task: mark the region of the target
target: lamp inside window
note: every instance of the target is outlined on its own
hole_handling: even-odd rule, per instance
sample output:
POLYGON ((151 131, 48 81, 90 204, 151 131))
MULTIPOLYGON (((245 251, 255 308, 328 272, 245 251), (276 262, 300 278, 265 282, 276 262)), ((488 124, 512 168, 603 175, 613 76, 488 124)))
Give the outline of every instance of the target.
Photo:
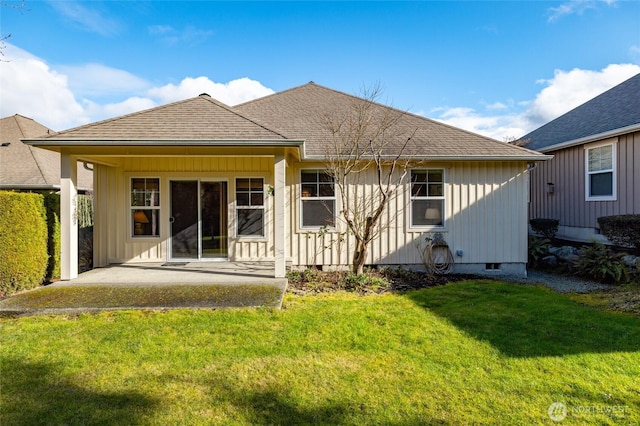
POLYGON ((136 210, 134 213, 133 217, 134 223, 134 234, 137 235, 143 235, 144 233, 143 224, 147 224, 150 222, 147 216, 144 211, 140 210, 136 210))

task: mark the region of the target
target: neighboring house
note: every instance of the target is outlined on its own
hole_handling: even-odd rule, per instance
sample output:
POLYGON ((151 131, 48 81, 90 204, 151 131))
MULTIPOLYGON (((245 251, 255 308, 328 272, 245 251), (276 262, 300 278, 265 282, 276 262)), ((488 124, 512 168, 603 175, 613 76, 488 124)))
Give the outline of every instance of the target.
MULTIPOLYGON (((56 133, 30 118, 16 114, 12 116, 0 119, 0 190, 47 191, 60 191, 60 154, 58 153, 24 144, 21 140, 56 133)), ((78 171, 78 192, 90 192, 93 187, 93 181, 92 172, 81 166, 78 171)))
MULTIPOLYGON (((347 228, 340 221, 340 199, 331 180, 325 173, 325 150, 331 138, 322 121, 327 114, 347 114, 356 97, 311 83, 231 108, 205 95, 26 141, 30 145, 62 153, 62 232, 68 245, 62 264, 62 279, 77 277, 74 248, 76 227, 73 221, 76 159, 93 164, 95 177, 94 210, 94 266, 120 262, 250 261, 274 261, 276 277, 284 277, 287 265, 334 267, 350 265, 354 238, 339 242, 347 228)), ((547 159, 544 155, 407 113, 397 123, 413 135, 404 154, 414 162, 408 177, 389 206, 383 220, 384 230, 371 244, 367 264, 416 266, 422 263, 417 245, 434 232, 441 232, 455 256, 455 272, 526 274, 527 254, 527 167, 533 162, 547 159)), ((380 112, 397 110, 375 103, 380 112)))
POLYGON ((606 241, 599 233, 597 217, 626 214, 640 214, 640 74, 631 78, 521 138, 522 142, 528 140, 526 147, 553 156, 553 160, 541 163, 530 173, 531 181, 530 218, 550 218, 559 220, 558 237, 580 241, 595 239, 606 241))

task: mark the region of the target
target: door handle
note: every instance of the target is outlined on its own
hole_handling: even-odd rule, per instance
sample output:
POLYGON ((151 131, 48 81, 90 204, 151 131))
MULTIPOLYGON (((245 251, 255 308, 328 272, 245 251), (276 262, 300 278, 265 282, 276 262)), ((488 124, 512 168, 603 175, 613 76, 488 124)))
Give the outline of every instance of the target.
POLYGON ((174 223, 175 219, 172 215, 169 219, 169 223, 171 224, 174 223))

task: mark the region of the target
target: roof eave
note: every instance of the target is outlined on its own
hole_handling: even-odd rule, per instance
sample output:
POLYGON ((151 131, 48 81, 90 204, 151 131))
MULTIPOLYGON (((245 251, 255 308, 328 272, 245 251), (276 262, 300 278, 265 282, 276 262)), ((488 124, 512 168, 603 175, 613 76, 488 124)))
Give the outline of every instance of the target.
POLYGON ((91 140, 73 139, 23 139, 22 142, 28 145, 40 147, 84 146, 105 146, 109 147, 122 146, 246 146, 249 144, 253 146, 296 147, 300 147, 304 144, 304 140, 281 139, 273 140, 262 139, 256 140, 235 139, 213 140, 193 139, 195 140, 176 140, 170 139, 162 140, 152 139, 148 140, 136 139, 95 139, 91 140))
MULTIPOLYGON (((525 161, 529 162, 534 161, 546 161, 552 159, 553 155, 538 154, 534 155, 504 156, 470 155, 404 155, 399 158, 404 159, 420 161, 474 161, 525 161)), ((308 155, 303 158, 303 161, 323 161, 327 160, 327 157, 323 155, 308 155)), ((392 160, 398 157, 394 155, 381 156, 382 159, 387 159, 392 160)))
POLYGON ((615 137, 620 135, 637 131, 640 131, 640 122, 632 125, 615 129, 610 131, 600 133, 560 143, 541 148, 538 151, 543 153, 571 147, 593 142, 604 139, 615 137))

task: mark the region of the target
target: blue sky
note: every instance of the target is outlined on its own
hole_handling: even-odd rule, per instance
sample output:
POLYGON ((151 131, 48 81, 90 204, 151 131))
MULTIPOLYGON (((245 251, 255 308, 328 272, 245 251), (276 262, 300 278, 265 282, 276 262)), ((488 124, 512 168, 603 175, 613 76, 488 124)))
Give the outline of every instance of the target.
POLYGON ((17 113, 34 118, 55 131, 193 96, 206 92, 230 105, 313 81, 348 93, 359 94, 363 87, 379 82, 384 88, 383 103, 497 138, 517 137, 640 72, 640 1, 599 0, 570 0, 564 1, 285 2, 53 1, 26 1, 23 8, 11 8, 20 1, 1 7, 1 34, 7 37, 0 66, 0 110, 2 117, 17 113))

